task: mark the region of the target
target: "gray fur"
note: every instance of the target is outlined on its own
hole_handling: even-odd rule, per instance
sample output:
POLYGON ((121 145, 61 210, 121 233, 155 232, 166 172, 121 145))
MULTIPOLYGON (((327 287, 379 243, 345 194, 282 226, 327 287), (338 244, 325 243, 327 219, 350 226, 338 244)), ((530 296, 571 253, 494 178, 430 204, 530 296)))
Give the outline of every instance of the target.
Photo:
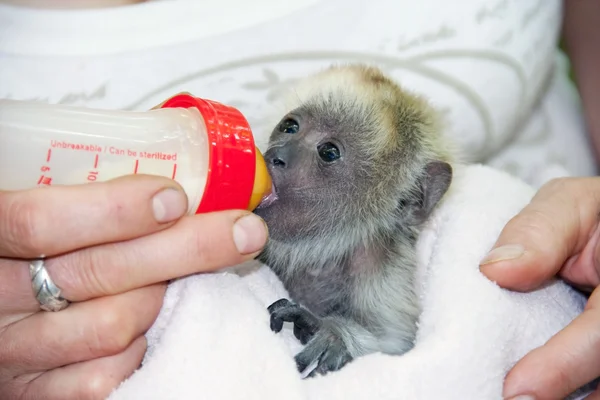
POLYGON ((403 354, 413 346, 420 309, 414 287, 416 261, 415 248, 421 226, 447 190, 452 176, 448 155, 438 132, 433 112, 423 100, 404 91, 376 69, 356 65, 331 68, 308 80, 320 81, 319 85, 299 91, 305 96, 288 115, 298 121, 300 130, 293 134, 273 131, 265 155, 278 197, 274 203, 256 210, 269 226, 270 240, 259 258, 277 274, 289 292, 293 302, 271 305, 272 328, 277 331, 283 321, 296 322, 296 336, 308 340, 307 347, 295 357, 300 370, 317 359, 316 374, 338 369, 356 357, 379 351, 390 354, 403 354), (323 142, 333 142, 341 149, 342 158, 328 165, 320 159, 315 148, 323 142), (306 332, 308 325, 318 328, 306 332))

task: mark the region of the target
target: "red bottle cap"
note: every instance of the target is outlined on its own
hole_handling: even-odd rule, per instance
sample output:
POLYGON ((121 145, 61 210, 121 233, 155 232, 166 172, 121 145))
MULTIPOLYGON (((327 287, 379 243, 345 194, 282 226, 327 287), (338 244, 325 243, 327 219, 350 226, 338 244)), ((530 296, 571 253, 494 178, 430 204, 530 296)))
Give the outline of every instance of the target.
POLYGON ((233 209, 246 209, 252 195, 255 177, 256 161, 256 149, 253 136, 248 122, 242 114, 235 108, 213 101, 199 98, 186 94, 179 94, 167 100, 160 108, 197 108, 205 121, 209 148, 209 167, 207 180, 203 195, 196 213, 203 213, 233 209))

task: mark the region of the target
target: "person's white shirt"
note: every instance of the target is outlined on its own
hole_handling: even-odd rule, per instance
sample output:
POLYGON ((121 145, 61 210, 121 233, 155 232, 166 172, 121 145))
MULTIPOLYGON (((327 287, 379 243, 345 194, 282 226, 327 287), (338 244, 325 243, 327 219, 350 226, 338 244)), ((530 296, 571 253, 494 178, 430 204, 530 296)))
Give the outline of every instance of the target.
POLYGON ((483 162, 514 173, 536 185, 556 176, 594 174, 594 162, 575 92, 566 75, 566 64, 557 49, 562 9, 562 0, 463 0, 455 3, 444 0, 264 0, 244 1, 161 0, 114 8, 87 10, 48 10, 0 5, 0 98, 26 99, 103 108, 146 110, 181 90, 236 106, 246 115, 262 149, 273 126, 272 116, 284 112, 277 97, 285 85, 334 63, 362 62, 378 65, 404 86, 427 97, 446 116, 446 130, 458 141, 465 160, 483 162))

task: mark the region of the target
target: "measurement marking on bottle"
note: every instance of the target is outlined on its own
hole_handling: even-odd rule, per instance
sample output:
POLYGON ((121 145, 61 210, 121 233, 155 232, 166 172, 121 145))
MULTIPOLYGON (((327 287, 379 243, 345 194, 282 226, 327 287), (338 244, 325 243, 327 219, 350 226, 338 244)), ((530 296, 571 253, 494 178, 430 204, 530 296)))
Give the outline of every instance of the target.
POLYGON ((138 169, 139 165, 139 160, 137 160, 135 161, 134 174, 137 174, 138 169))
MULTIPOLYGON (((41 174, 37 182, 37 185, 40 186, 42 185, 49 186, 52 184, 51 168, 47 165, 42 165, 40 169, 41 174)), ((51 150, 49 149, 47 153, 46 162, 46 164, 48 164, 50 160, 51 156, 51 150)))
POLYGON ((99 157, 99 156, 97 153, 95 156, 94 165, 94 169, 96 169, 98 165, 99 157))
POLYGON ((91 182, 96 181, 98 176, 98 171, 90 171, 88 175, 87 180, 91 182))
POLYGON ((176 174, 177 170, 177 164, 174 164, 173 167, 173 171, 171 179, 175 179, 176 174))

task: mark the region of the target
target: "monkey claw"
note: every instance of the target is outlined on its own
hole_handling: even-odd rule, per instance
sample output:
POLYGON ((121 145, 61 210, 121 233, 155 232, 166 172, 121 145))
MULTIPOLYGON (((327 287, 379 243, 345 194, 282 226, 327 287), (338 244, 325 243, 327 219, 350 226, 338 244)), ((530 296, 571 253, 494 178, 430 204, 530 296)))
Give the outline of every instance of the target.
POLYGON ((294 324, 294 335, 305 347, 295 358, 298 371, 302 373, 310 366, 316 362, 316 366, 306 377, 312 377, 318 374, 324 375, 328 372, 338 370, 353 359, 343 340, 336 333, 337 329, 328 322, 333 322, 326 319, 321 319, 303 307, 284 298, 283 298, 271 304, 268 308, 270 315, 270 329, 275 332, 280 332, 284 322, 290 322, 294 324))
POLYGON ((290 322, 294 324, 294 336, 304 345, 309 341, 320 328, 320 320, 308 310, 284 298, 282 298, 269 306, 268 310, 270 314, 270 329, 276 333, 281 331, 284 322, 290 322))

